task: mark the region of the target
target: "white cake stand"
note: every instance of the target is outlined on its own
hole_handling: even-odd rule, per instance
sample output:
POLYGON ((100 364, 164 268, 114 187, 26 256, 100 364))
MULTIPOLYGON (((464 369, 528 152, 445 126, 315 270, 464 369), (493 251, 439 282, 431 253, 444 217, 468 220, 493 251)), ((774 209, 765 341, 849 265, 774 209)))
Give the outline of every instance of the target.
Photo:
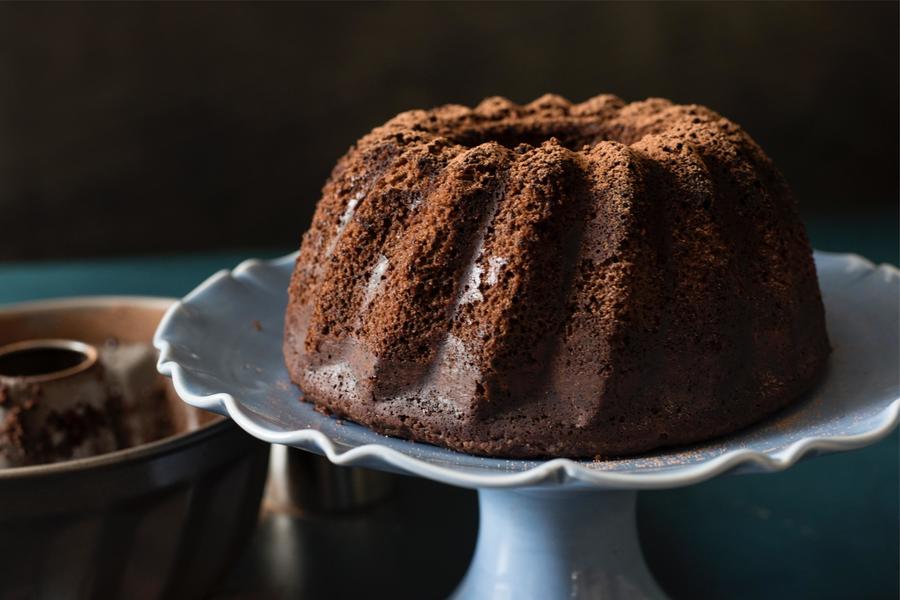
POLYGON ((489 459, 379 435, 364 427, 318 414, 309 404, 298 401, 299 392, 290 382, 282 361, 281 341, 287 284, 295 257, 289 256, 269 262, 247 261, 231 272, 219 272, 170 309, 158 328, 154 343, 160 351, 159 371, 172 377, 179 395, 191 405, 226 415, 251 434, 268 442, 293 446, 324 455, 335 464, 364 467, 414 475, 478 490, 481 514, 477 546, 470 569, 454 594, 460 598, 658 598, 663 596, 643 561, 636 533, 634 511, 636 490, 667 488, 693 484, 724 473, 783 471, 805 456, 861 447, 884 437, 897 425, 900 408, 900 321, 900 272, 889 266, 877 267, 855 255, 815 254, 834 351, 825 380, 805 401, 750 429, 710 443, 626 459, 602 461, 489 459))

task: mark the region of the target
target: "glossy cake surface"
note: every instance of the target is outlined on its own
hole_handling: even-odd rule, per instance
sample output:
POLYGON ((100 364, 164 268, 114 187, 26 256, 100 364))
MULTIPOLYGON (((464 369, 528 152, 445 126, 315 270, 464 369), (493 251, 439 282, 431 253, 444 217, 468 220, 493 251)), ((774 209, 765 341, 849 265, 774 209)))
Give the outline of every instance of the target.
POLYGON ((303 242, 289 290, 284 352, 290 376, 319 408, 389 434, 479 454, 516 457, 621 455, 706 439, 741 429, 799 398, 822 374, 829 351, 822 305, 810 246, 787 184, 764 153, 740 127, 704 107, 653 99, 630 104, 606 94, 577 105, 550 94, 522 107, 502 98, 489 98, 474 108, 452 105, 403 113, 359 140, 335 166, 303 242))

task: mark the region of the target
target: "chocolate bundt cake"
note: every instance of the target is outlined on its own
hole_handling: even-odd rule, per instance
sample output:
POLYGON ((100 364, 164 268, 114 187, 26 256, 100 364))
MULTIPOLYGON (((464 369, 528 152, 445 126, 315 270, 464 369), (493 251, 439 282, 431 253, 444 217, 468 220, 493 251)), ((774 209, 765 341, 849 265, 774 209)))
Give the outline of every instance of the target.
POLYGON ((404 112, 359 140, 336 165, 303 241, 289 290, 283 353, 292 379, 320 410, 364 424, 380 432, 478 454, 509 457, 614 456, 702 440, 738 430, 800 398, 823 372, 829 352, 822 303, 809 243, 788 187, 768 157, 740 127, 705 107, 652 99, 630 104, 606 94, 575 105, 556 95, 547 95, 523 107, 502 98, 488 98, 474 109, 457 105, 404 112))

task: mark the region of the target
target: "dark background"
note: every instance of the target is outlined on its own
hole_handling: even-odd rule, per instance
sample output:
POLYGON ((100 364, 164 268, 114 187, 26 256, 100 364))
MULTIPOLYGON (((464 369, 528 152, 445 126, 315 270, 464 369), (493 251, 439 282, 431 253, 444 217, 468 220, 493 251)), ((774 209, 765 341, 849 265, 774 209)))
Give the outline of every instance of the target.
POLYGON ((401 110, 453 102, 472 104, 491 94, 526 102, 552 90, 577 102, 604 91, 632 100, 655 96, 705 104, 743 125, 771 155, 794 188, 815 244, 866 253, 870 239, 896 249, 898 225, 898 2, 891 3, 629 4, 2 4, 0 17, 0 260, 233 249, 290 249, 297 244, 332 165, 355 139, 401 110))

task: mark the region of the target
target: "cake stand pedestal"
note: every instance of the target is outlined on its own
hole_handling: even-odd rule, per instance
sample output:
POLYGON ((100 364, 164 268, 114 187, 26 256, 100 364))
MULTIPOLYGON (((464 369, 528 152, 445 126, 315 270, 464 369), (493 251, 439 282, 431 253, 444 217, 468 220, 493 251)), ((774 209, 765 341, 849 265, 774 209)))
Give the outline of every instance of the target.
POLYGON ((635 516, 636 491, 511 490, 482 488, 478 491, 481 520, 475 553, 469 570, 453 596, 458 598, 663 598, 662 594, 646 566, 638 543, 635 516))
POLYGON ((321 454, 336 465, 363 467, 424 477, 444 483, 478 489, 481 512, 480 528, 473 563, 455 593, 456 598, 611 598, 663 598, 643 560, 636 533, 634 510, 636 490, 686 486, 726 473, 780 471, 806 456, 861 447, 881 439, 896 426, 900 412, 900 318, 900 272, 889 266, 877 267, 855 255, 815 254, 834 354, 824 381, 802 401, 762 423, 724 439, 637 457, 605 461, 545 460, 508 460, 473 456, 384 436, 356 424, 325 417, 298 399, 299 393, 288 379, 281 352, 285 293, 293 264, 293 255, 269 262, 247 261, 233 271, 219 272, 170 309, 158 328, 154 343, 160 351, 159 371, 172 377, 180 397, 192 405, 226 415, 256 438, 321 454))

